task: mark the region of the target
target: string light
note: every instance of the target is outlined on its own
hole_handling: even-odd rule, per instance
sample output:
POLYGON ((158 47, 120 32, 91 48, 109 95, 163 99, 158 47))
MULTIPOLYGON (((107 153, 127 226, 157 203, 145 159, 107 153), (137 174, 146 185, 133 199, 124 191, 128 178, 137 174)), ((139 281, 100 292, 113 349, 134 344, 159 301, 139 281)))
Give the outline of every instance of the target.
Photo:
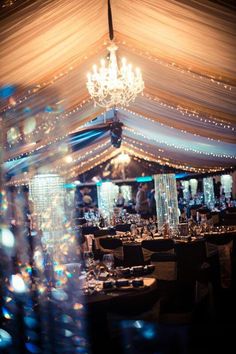
POLYGON ((78 67, 89 59, 89 57, 92 57, 100 52, 104 50, 104 42, 101 44, 96 46, 96 49, 88 51, 88 52, 85 56, 85 54, 77 60, 77 62, 72 65, 70 63, 65 71, 61 71, 56 74, 48 80, 37 84, 32 88, 27 90, 27 93, 21 95, 19 92, 19 97, 14 97, 10 104, 9 104, 0 111, 0 113, 6 112, 6 111, 10 110, 19 104, 26 102, 29 98, 47 87, 49 87, 61 79, 65 77, 73 71, 78 70, 78 67))
POLYGON ((191 76, 195 79, 196 78, 200 80, 204 80, 208 82, 209 84, 213 84, 219 86, 220 86, 226 90, 232 91, 231 90, 235 87, 227 82, 227 78, 222 78, 222 76, 218 76, 210 74, 204 73, 199 73, 193 70, 192 67, 188 67, 188 68, 181 66, 175 62, 174 61, 170 62, 167 61, 158 57, 158 56, 152 54, 146 50, 142 50, 135 47, 130 43, 126 40, 117 40, 117 44, 122 45, 122 46, 132 50, 135 53, 142 57, 151 61, 156 62, 161 65, 175 70, 182 74, 186 74, 191 76))
MULTIPOLYGON (((56 123, 58 123, 58 125, 61 129, 61 124, 60 120, 64 120, 69 118, 74 114, 80 112, 81 109, 93 100, 90 98, 86 100, 84 100, 81 102, 71 110, 65 113, 57 114, 54 119, 47 123, 49 129, 50 127, 55 128, 56 123)), ((44 128, 45 123, 40 124, 35 131, 28 134, 27 133, 28 138, 34 137, 41 132, 44 128)), ((27 136, 24 134, 20 134, 20 132, 19 131, 17 136, 9 147, 13 146, 14 144, 20 142, 24 138, 27 136)), ((53 141, 49 141, 49 143, 45 143, 45 146, 55 141, 54 139, 53 141)), ((44 135, 49 133, 51 131, 44 131, 44 135)), ((5 145, 5 149, 9 148, 5 145)), ((100 113, 104 115, 105 112, 100 113)))
POLYGON ((236 159, 236 156, 227 154, 218 154, 210 152, 205 152, 192 148, 188 148, 171 143, 167 143, 166 141, 155 138, 151 138, 141 133, 138 133, 135 129, 126 127, 124 127, 124 130, 130 131, 133 134, 137 136, 139 136, 150 141, 154 141, 158 143, 166 145, 170 147, 175 147, 173 148, 178 149, 186 151, 186 152, 191 151, 191 152, 204 155, 209 156, 220 158, 232 159, 236 159))
POLYGON ((146 150, 137 147, 133 144, 129 142, 129 138, 124 137, 124 141, 123 148, 128 149, 128 151, 131 155, 135 155, 135 150, 138 151, 138 156, 136 151, 136 157, 144 156, 143 157, 144 159, 148 161, 152 161, 162 165, 167 165, 167 166, 175 168, 192 172, 202 173, 207 172, 214 172, 223 171, 226 169, 221 167, 205 168, 200 168, 189 166, 186 164, 178 164, 169 162, 169 159, 158 156, 158 160, 155 155, 149 152, 148 154, 146 150))
MULTIPOLYGON (((223 130, 227 129, 235 132, 235 127, 232 126, 230 122, 227 122, 221 119, 214 118, 210 115, 191 109, 177 105, 178 106, 161 101, 158 97, 149 95, 151 94, 144 93, 144 96, 150 100, 153 100, 159 103, 159 105, 167 108, 172 110, 174 109, 184 116, 191 119, 197 119, 203 124, 207 125, 211 125, 218 129, 223 130)), ((46 134, 55 129, 55 125, 60 121, 68 118, 75 113, 79 111, 86 105, 93 100, 90 98, 82 101, 75 107, 71 110, 65 113, 57 114, 53 120, 52 119, 45 122, 38 126, 35 130, 29 133, 20 134, 19 130, 18 133, 11 142, 8 146, 5 146, 5 149, 12 146, 17 143, 18 143, 24 139, 29 139, 36 136, 43 131, 45 135, 46 134)), ((130 113, 135 116, 139 116, 145 119, 153 122, 158 123, 163 126, 163 123, 160 123, 155 120, 151 118, 135 112, 122 106, 122 110, 126 111, 130 113)), ((214 139, 206 136, 207 140, 219 142, 223 140, 218 139, 214 139)), ((188 132, 182 129, 181 132, 186 134, 188 132)), ((194 136, 201 136, 194 132, 194 136)))
MULTIPOLYGON (((177 70, 182 74, 190 75, 194 78, 197 78, 201 80, 206 80, 210 84, 212 84, 223 87, 225 89, 230 91, 235 88, 225 81, 221 76, 209 75, 201 73, 193 72, 191 67, 187 68, 181 67, 175 62, 168 63, 168 62, 155 56, 150 54, 149 52, 138 49, 133 46, 126 40, 116 40, 117 44, 119 44, 125 47, 130 49, 134 52, 143 57, 152 61, 157 62, 161 65, 167 67, 177 70)), ((91 57, 103 50, 107 43, 107 42, 103 40, 103 43, 97 46, 95 50, 90 50, 88 54, 83 56, 78 60, 76 64, 72 65, 69 64, 67 69, 59 72, 47 81, 38 84, 33 88, 27 91, 27 93, 19 97, 14 99, 11 104, 5 107, 1 112, 1 113, 11 109, 15 106, 26 101, 33 95, 46 87, 53 85, 54 83, 68 75, 71 71, 77 70, 79 65, 86 61, 91 57)), ((12 5, 16 0, 5 0, 12 5)))
MULTIPOLYGON (((95 159, 99 158, 99 156, 104 154, 106 155, 108 151, 106 148, 105 151, 100 154, 98 154, 90 160, 88 159, 90 155, 99 150, 106 147, 106 146, 110 146, 110 142, 108 139, 103 143, 98 145, 93 149, 89 150, 82 154, 80 152, 80 156, 77 158, 73 158, 71 155, 72 159, 71 164, 77 163, 82 160, 85 159, 81 164, 66 170, 67 171, 63 171, 63 168, 65 168, 65 163, 64 159, 60 164, 57 164, 54 168, 48 169, 47 168, 48 173, 56 173, 60 172, 62 176, 63 174, 67 175, 67 176, 78 168, 82 167, 88 163, 89 163, 95 159)), ((7 186, 13 185, 17 186, 24 185, 28 185, 30 178, 32 178, 32 173, 28 172, 30 173, 24 173, 24 176, 20 178, 15 179, 4 184, 7 186)))
MULTIPOLYGON (((214 117, 210 114, 206 114, 205 112, 200 112, 194 109, 189 108, 161 101, 157 96, 151 95, 147 93, 144 93, 144 96, 150 100, 152 100, 159 103, 159 105, 169 109, 178 111, 182 115, 189 118, 196 120, 196 119, 200 121, 201 123, 210 124, 214 125, 215 127, 225 129, 229 129, 233 131, 235 130, 235 128, 231 126, 231 123, 222 119, 214 117)), ((215 139, 209 138, 210 140, 214 140, 215 139)))
MULTIPOLYGON (((145 93, 145 97, 151 100, 157 101, 161 106, 178 111, 184 116, 191 118, 199 119, 202 123, 214 125, 216 127, 222 129, 229 129, 233 131, 236 129, 230 125, 230 123, 221 119, 213 118, 212 116, 202 112, 198 112, 194 109, 183 107, 179 105, 175 105, 164 102, 161 101, 158 97, 145 93)), ((37 84, 32 90, 28 90, 28 94, 23 96, 24 97, 16 98, 12 101, 12 104, 5 108, 2 112, 11 109, 17 105, 22 103, 26 101, 30 96, 36 93, 49 85, 53 85, 55 82, 64 77, 77 67, 73 66, 69 66, 67 70, 60 72, 52 77, 49 81, 37 84)), ((175 63, 167 63, 160 59, 154 56, 150 56, 150 54, 145 51, 141 51, 136 49, 137 48, 132 47, 132 51, 138 52, 138 54, 146 57, 150 60, 158 61, 160 64, 174 68, 178 70, 182 73, 186 73, 191 74, 198 77, 202 80, 204 78, 210 80, 211 83, 215 83, 218 85, 222 84, 224 88, 233 89, 230 85, 219 81, 222 77, 219 77, 218 82, 216 77, 209 76, 205 76, 205 78, 203 74, 192 73, 191 69, 185 70, 181 68, 175 63)), ((105 41, 100 47, 92 51, 87 55, 80 59, 77 64, 81 63, 85 61, 91 56, 95 54, 101 52, 99 51, 105 47, 103 46, 108 44, 105 41)), ((72 114, 75 111, 73 110, 64 115, 57 115, 54 121, 47 123, 53 128, 57 121, 57 120, 65 118, 72 114)), ((40 133, 40 130, 44 129, 43 123, 42 125, 38 127, 39 132, 33 132, 29 134, 25 134, 24 136, 30 137, 36 134, 40 133)), ((117 42, 130 48, 132 46, 126 42, 128 41, 119 41, 117 42)), ((19 142, 23 138, 21 134, 19 138, 15 139, 13 143, 19 142)), ((81 104, 76 109, 76 110, 83 105, 92 100, 88 99, 81 104)), ((208 137, 207 139, 213 141, 214 139, 208 137)), ((194 136, 200 136, 195 133, 194 136)), ((184 133, 187 131, 180 130, 184 133)), ((216 141, 220 141, 219 139, 216 141)))
MULTIPOLYGON (((102 152, 98 154, 95 155, 95 156, 88 160, 86 158, 86 161, 83 161, 78 165, 70 169, 66 172, 67 174, 73 172, 77 170, 80 170, 80 174, 81 173, 83 166, 85 171, 86 169, 86 171, 91 169, 98 164, 102 162, 100 162, 96 161, 99 160, 102 156, 106 155, 105 156, 104 162, 112 156, 108 157, 108 153, 112 150, 112 146, 110 149, 106 149, 102 152), (95 159, 96 163, 88 168, 86 165, 87 164, 91 164, 92 160, 93 162, 95 159)), ((91 154, 93 152, 92 150, 91 154)))
MULTIPOLYGON (((110 145, 109 139, 107 141, 101 144, 94 149, 89 151, 84 154, 86 157, 86 161, 84 161, 79 165, 77 165, 68 170, 64 171, 61 170, 64 165, 63 164, 59 165, 54 169, 50 170, 50 173, 60 170, 61 174, 67 175, 67 179, 70 179, 75 176, 75 171, 81 174, 85 171, 88 171, 118 154, 119 152, 116 148, 115 152, 110 145), (109 145, 110 147, 102 152, 94 156, 90 159, 87 159, 88 155, 93 154, 97 150, 106 145, 109 145), (95 161, 95 163, 91 162, 95 161)), ((123 151, 139 159, 141 157, 150 162, 157 163, 161 165, 165 165, 174 168, 191 172, 202 173, 218 172, 226 170, 224 168, 219 167, 207 168, 198 168, 190 166, 186 164, 182 164, 172 163, 166 158, 160 158, 159 155, 157 160, 156 155, 151 153, 147 153, 147 151, 143 149, 138 148, 132 144, 127 142, 128 139, 124 136, 123 151)), ((15 186, 28 185, 31 174, 29 173, 25 173, 24 177, 19 178, 8 182, 5 184, 6 186, 13 185, 15 186)), ((78 157, 78 159, 74 159, 73 162, 76 162, 82 159, 82 157, 78 157)), ((232 166, 229 168, 233 168, 232 166)))
MULTIPOLYGON (((15 161, 23 157, 29 156, 30 155, 37 151, 41 150, 41 149, 51 145, 52 144, 60 141, 68 137, 70 134, 75 133, 75 130, 71 130, 73 131, 70 131, 66 134, 55 138, 49 141, 47 141, 43 144, 32 149, 27 152, 22 153, 16 156, 13 157, 15 158, 10 158, 6 160, 6 162, 13 161, 15 161)), ((34 146, 37 144, 35 143, 30 143, 30 145, 34 146)), ((66 116, 70 115, 71 113, 70 111, 66 116)), ((81 129, 83 126, 82 124, 81 129)))
MULTIPOLYGON (((214 126, 214 128, 221 129, 223 130, 228 129, 235 132, 235 127, 231 127, 231 123, 215 118, 213 119, 211 115, 208 116, 204 113, 200 113, 195 110, 190 109, 179 106, 174 106, 174 105, 162 102, 159 98, 145 93, 144 96, 151 100, 158 102, 160 106, 166 107, 173 110, 174 109, 182 114, 182 115, 191 119, 197 119, 203 124, 209 125, 209 124, 214 126)), ((18 133, 11 141, 9 147, 13 146, 14 144, 18 143, 24 139, 29 139, 36 136, 43 131, 45 135, 46 134, 55 129, 55 125, 60 121, 68 118, 75 113, 79 111, 86 105, 93 100, 89 98, 81 102, 70 111, 61 114, 57 114, 54 119, 43 123, 37 127, 38 128, 30 133, 20 134, 19 130, 18 133)), ((142 118, 153 122, 158 123, 163 127, 163 123, 160 123, 153 119, 149 117, 142 115, 124 107, 122 107, 122 110, 126 111, 132 114, 132 115, 142 117, 142 118)), ((223 140, 217 139, 217 140, 206 136, 207 140, 219 142, 223 140)), ((181 132, 186 134, 188 132, 182 129, 181 132)), ((194 132, 194 136, 201 136, 194 132)), ((5 145, 5 149, 9 148, 5 145)), ((174 128, 171 126, 172 130, 174 128)))
MULTIPOLYGON (((10 148, 24 139, 25 142, 30 141, 30 139, 34 138, 35 140, 39 140, 38 134, 44 135, 48 134, 54 130, 57 122, 59 118, 57 116, 53 119, 49 119, 52 118, 54 114, 55 116, 55 112, 50 112, 45 118, 45 114, 44 112, 41 116, 38 114, 33 117, 31 117, 32 121, 31 122, 35 125, 30 127, 28 123, 29 118, 25 119, 23 123, 24 126, 22 135, 19 131, 15 138, 10 140, 10 142, 8 138, 8 145, 5 145, 5 149, 10 148), (42 124, 36 125, 36 119, 38 118, 43 120, 42 124), (29 130, 31 131, 27 131, 27 129, 29 130), (48 116, 50 115, 51 117, 48 116)), ((9 133, 12 128, 10 128, 7 134, 9 133)))
POLYGON ((77 173, 77 174, 81 174, 88 171, 92 169, 98 165, 108 160, 107 155, 108 151, 104 151, 104 152, 98 155, 90 160, 89 163, 94 160, 97 161, 89 166, 84 166, 83 168, 80 166, 77 167, 80 168, 78 172, 77 173), (102 159, 101 156, 102 156, 105 155, 102 159))
MULTIPOLYGON (((70 156, 70 163, 72 164, 77 163, 82 160, 84 159, 87 160, 83 163, 87 163, 88 162, 87 158, 92 154, 97 151, 103 148, 107 148, 105 147, 109 145, 109 140, 106 140, 104 143, 96 145, 96 147, 95 148, 85 152, 86 153, 81 154, 80 152, 80 156, 77 158, 72 158, 74 157, 70 156)), ((53 169, 50 171, 53 172, 60 171, 64 166, 64 162, 60 163, 62 164, 59 164, 53 169)), ((74 170, 74 166, 71 170, 70 168, 69 171, 74 170)))
MULTIPOLYGON (((87 104, 91 102, 93 100, 90 98, 86 100, 84 100, 81 102, 75 107, 70 111, 56 116, 54 121, 52 122, 52 126, 58 121, 62 119, 66 119, 68 118, 73 114, 77 112, 87 104)), ((218 128, 223 129, 230 129, 234 132, 235 128, 229 125, 223 125, 223 121, 219 123, 219 122, 212 120, 200 118, 201 123, 209 124, 208 123, 212 124, 218 128)), ((149 117, 142 115, 124 107, 122 107, 122 110, 127 112, 131 114, 153 122, 153 123, 160 124, 162 127, 165 124, 161 123, 160 123, 153 119, 149 117)), ((40 146, 44 147, 62 139, 63 139, 71 133, 70 131, 67 135, 63 135, 61 138, 57 138, 47 142, 40 146)), ((7 161, 11 161, 31 154, 37 150, 33 149, 27 153, 21 154, 13 158, 7 160, 7 161)), ((174 106, 168 105, 160 101, 160 105, 164 105, 169 107, 167 108, 174 108, 174 106)), ((208 140, 220 142, 219 138, 216 140, 212 138, 207 137, 208 140)), ((22 136, 19 135, 19 131, 17 136, 21 137, 14 142, 19 142, 20 138, 22 140, 22 136)), ((187 132, 188 131, 180 130, 181 132, 186 134, 187 132)), ((28 136, 34 136, 35 132, 33 132, 28 136)), ((196 136, 200 136, 199 134, 195 133, 192 135, 196 136)), ((196 112, 195 118, 197 118, 197 114, 196 112)), ((102 114, 106 113, 105 112, 105 111, 101 113, 102 114)), ((37 129, 41 129, 40 127, 37 129)), ((178 108, 175 109, 178 110, 178 108)), ((5 148, 7 148, 6 145, 5 148)))
MULTIPOLYGON (((209 124, 207 123, 214 125, 214 127, 217 127, 217 129, 230 129, 234 132, 235 128, 229 125, 226 125, 213 120, 206 119, 200 118, 201 126, 204 122, 204 124, 209 124)), ((126 111, 134 116, 140 117, 147 120, 152 122, 156 124, 161 124, 159 125, 164 126, 174 129, 174 127, 172 126, 165 125, 152 118, 145 116, 139 113, 133 111, 124 107, 121 108, 123 109, 121 110, 126 111)), ((211 138, 207 137, 207 139, 211 141, 215 141, 219 142, 222 140, 216 139, 218 140, 211 138)), ((195 135, 193 136, 197 136, 201 137, 202 136, 194 132, 194 134, 190 132, 189 133, 195 135)), ((185 130, 180 130, 180 132, 187 134, 187 131, 185 130)), ((160 104, 160 105, 167 106, 167 104, 161 103, 160 104)), ((170 105, 169 108, 171 107, 170 105)))
MULTIPOLYGON (((217 169, 211 170, 207 170, 199 168, 195 168, 184 164, 181 165, 181 164, 170 163, 161 159, 156 159, 152 157, 147 156, 147 154, 146 154, 142 156, 142 159, 145 159, 150 162, 157 163, 160 165, 182 170, 199 173, 208 172, 215 172, 220 171, 217 169)), ((136 152, 133 150, 136 148, 131 145, 132 147, 130 150, 127 145, 126 148, 126 150, 133 156, 139 159, 140 159, 140 151, 136 152)), ((144 153, 142 150, 141 153, 144 153)))

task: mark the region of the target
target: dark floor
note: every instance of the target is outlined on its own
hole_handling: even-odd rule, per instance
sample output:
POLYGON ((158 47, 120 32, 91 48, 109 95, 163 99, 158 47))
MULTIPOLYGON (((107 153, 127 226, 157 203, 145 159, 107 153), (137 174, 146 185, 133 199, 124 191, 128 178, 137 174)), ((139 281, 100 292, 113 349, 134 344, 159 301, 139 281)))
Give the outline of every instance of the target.
MULTIPOLYGON (((204 301, 194 309, 190 323, 179 322, 174 318, 167 323, 161 323, 157 321, 127 320, 120 321, 113 323, 111 331, 112 335, 111 342, 107 349, 107 353, 118 354, 212 354, 220 353, 223 354, 235 353, 236 327, 236 301, 235 292, 227 289, 224 289, 215 296, 214 307, 210 306, 208 302, 204 301), (115 326, 116 332, 114 330, 115 326)), ((103 354, 106 350, 103 346, 103 354)), ((106 339, 108 344, 108 337, 106 339)))

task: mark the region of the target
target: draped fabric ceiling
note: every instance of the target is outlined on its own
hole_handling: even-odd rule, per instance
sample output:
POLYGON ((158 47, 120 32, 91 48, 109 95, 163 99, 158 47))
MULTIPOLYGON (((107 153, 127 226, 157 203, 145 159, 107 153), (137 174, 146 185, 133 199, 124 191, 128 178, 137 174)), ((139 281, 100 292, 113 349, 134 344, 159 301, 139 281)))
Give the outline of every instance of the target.
POLYGON ((108 40, 107 0, 53 0, 20 1, 16 0, 13 5, 1 9, 1 77, 1 115, 3 119, 5 168, 7 172, 14 170, 13 180, 22 181, 38 168, 53 171, 59 171, 69 179, 125 151, 131 155, 160 164, 196 172, 218 171, 236 166, 236 140, 235 136, 236 122, 236 45, 236 9, 223 2, 184 0, 111 0, 115 36, 119 58, 125 56, 128 61, 141 68, 145 85, 144 92, 127 108, 120 107, 117 116, 123 123, 123 140, 120 150, 111 146, 108 131, 102 129, 99 134, 91 135, 86 144, 74 150, 70 139, 71 135, 75 136, 88 127, 98 129, 100 123, 113 118, 113 111, 105 113, 100 107, 94 107, 86 88, 86 75, 94 63, 99 64, 101 58, 106 56, 108 40), (24 164, 24 169, 17 167, 24 164))

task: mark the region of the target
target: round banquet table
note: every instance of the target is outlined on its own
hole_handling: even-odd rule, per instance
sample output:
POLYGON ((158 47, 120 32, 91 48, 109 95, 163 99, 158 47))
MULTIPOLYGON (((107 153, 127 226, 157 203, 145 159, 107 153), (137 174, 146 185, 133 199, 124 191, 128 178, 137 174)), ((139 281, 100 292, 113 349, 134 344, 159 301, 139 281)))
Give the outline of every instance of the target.
MULTIPOLYGON (((127 286, 113 289, 107 289, 103 291, 94 294, 88 295, 84 295, 84 300, 85 304, 89 310, 95 308, 97 309, 100 308, 103 310, 113 310, 117 308, 116 306, 121 306, 120 310, 127 304, 129 300, 133 301, 133 297, 137 301, 142 302, 144 297, 146 297, 154 292, 157 288, 157 283, 155 278, 149 277, 143 277, 144 286, 138 287, 127 286)), ((129 304, 129 310, 131 310, 131 307, 134 308, 134 311, 138 309, 140 313, 140 307, 135 304, 131 303, 133 304, 129 304)))
POLYGON ((88 322, 88 330, 93 354, 102 353, 108 353, 111 345, 111 341, 108 317, 110 313, 124 316, 128 319, 138 315, 147 310, 157 301, 157 281, 153 278, 144 278, 144 286, 135 288, 133 287, 125 287, 117 289, 107 289, 104 293, 100 293, 84 296, 84 305, 86 309, 86 315, 88 322))

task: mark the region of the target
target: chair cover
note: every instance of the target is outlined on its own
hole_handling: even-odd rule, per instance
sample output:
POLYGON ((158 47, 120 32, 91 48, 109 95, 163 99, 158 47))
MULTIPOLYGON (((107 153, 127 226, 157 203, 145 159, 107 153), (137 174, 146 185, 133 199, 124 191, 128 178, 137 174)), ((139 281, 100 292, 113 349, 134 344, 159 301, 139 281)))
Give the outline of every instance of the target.
POLYGON ((167 280, 169 281, 178 279, 177 278, 177 262, 175 261, 171 261, 161 262, 153 261, 151 262, 155 267, 155 269, 153 273, 152 274, 153 277, 160 280, 167 280))
POLYGON ((112 253, 117 259, 122 260, 124 259, 124 255, 122 241, 118 239, 114 239, 106 237, 101 237, 96 240, 96 244, 98 248, 103 253, 112 253))
POLYGON ((173 240, 169 239, 162 239, 160 240, 148 240, 142 241, 141 245, 143 254, 143 257, 145 262, 150 261, 151 257, 154 253, 163 253, 174 254, 174 244, 173 240))
POLYGON ((220 276, 221 284, 222 288, 228 288, 231 286, 232 274, 232 258, 233 244, 233 240, 232 240, 227 243, 223 244, 217 244, 207 241, 206 243, 208 256, 212 255, 213 253, 218 252, 219 257, 220 269, 220 276))

